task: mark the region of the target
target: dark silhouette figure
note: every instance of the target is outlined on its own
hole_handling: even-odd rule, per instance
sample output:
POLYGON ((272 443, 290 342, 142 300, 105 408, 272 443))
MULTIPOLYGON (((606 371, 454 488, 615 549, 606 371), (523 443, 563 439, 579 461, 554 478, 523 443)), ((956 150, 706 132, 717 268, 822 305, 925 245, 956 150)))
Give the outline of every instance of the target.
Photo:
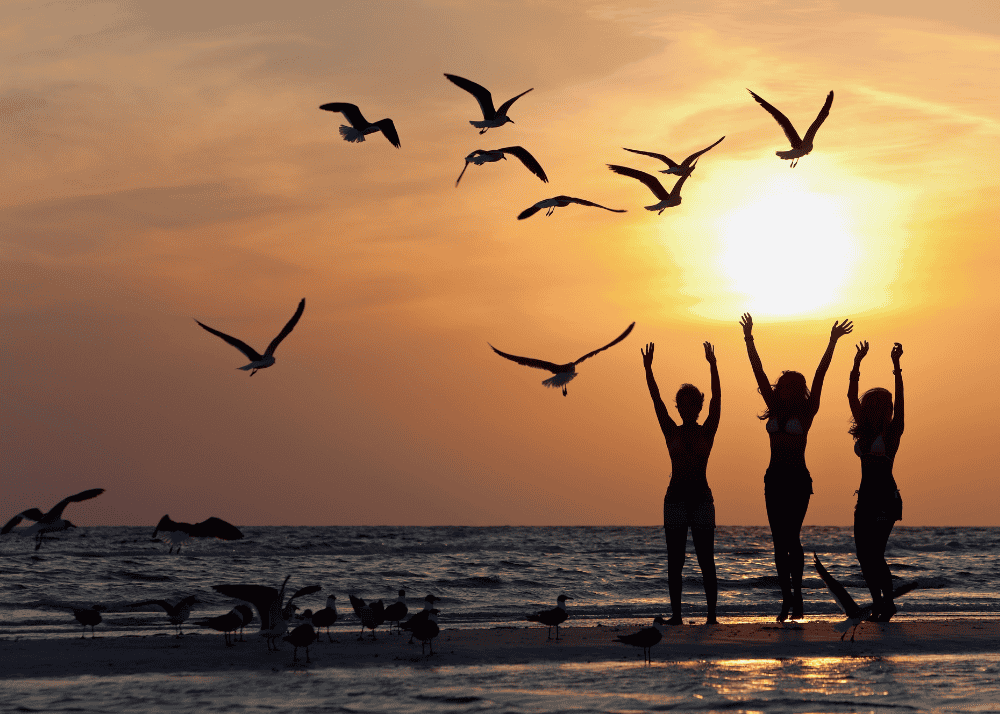
POLYGON ((808 433, 819 407, 823 381, 832 360, 837 340, 853 331, 851 320, 833 323, 829 344, 816 370, 811 390, 807 389, 805 377, 796 371, 784 371, 773 387, 766 376, 752 336, 752 316, 747 313, 741 318, 749 359, 767 410, 758 418, 765 421, 770 444, 770 461, 764 477, 766 509, 775 550, 775 562, 782 595, 782 605, 777 620, 800 619, 804 613, 801 585, 805 555, 799 538, 812 491, 812 481, 804 459, 808 433))
POLYGON ((408 608, 405 601, 405 590, 401 589, 398 592, 398 600, 386 607, 384 611, 384 617, 385 621, 390 623, 390 635, 392 631, 392 626, 394 622, 397 629, 397 634, 402 633, 399 629, 400 622, 404 619, 408 611, 408 608))
POLYGON ((639 647, 643 649, 644 662, 651 662, 651 648, 661 641, 662 637, 662 625, 668 624, 659 616, 657 616, 652 627, 643 628, 637 632, 630 634, 617 636, 617 640, 628 645, 639 647))
POLYGON ((269 344, 263 355, 259 354, 243 341, 207 326, 196 320, 197 324, 207 331, 240 350, 252 362, 236 369, 250 372, 251 377, 259 370, 271 366, 275 363, 274 352, 279 345, 291 332, 299 320, 304 310, 305 298, 300 301, 296 311, 280 332, 269 344))
POLYGON ((439 599, 429 593, 425 598, 425 602, 422 610, 414 614, 405 622, 400 624, 400 629, 411 632, 411 636, 408 644, 412 644, 413 640, 413 632, 414 628, 419 626, 420 623, 428 618, 431 610, 434 609, 434 602, 439 599))
POLYGON ((300 646, 305 648, 306 652, 306 663, 311 663, 309 656, 309 646, 317 640, 317 635, 312 624, 306 623, 298 626, 282 639, 294 646, 293 657, 293 663, 297 661, 297 650, 300 646))
POLYGON ((96 497, 103 493, 104 489, 99 488, 87 490, 65 498, 44 514, 37 508, 31 508, 15 516, 0 529, 0 535, 7 534, 25 518, 36 522, 24 530, 24 535, 34 535, 36 544, 35 550, 40 549, 44 534, 76 527, 67 519, 63 519, 62 514, 65 508, 71 503, 85 501, 96 497))
POLYGON ((158 533, 164 533, 162 541, 170 545, 170 549, 168 553, 172 553, 175 545, 179 555, 182 545, 193 538, 215 538, 223 540, 241 540, 244 536, 238 528, 227 522, 216 517, 211 517, 201 522, 195 524, 171 521, 168 514, 160 519, 151 538, 156 539, 158 533))
MULTIPOLYGON (((846 618, 844 622, 834 625, 835 629, 842 631, 841 641, 845 638, 847 629, 853 627, 851 641, 854 641, 857 627, 865 620, 872 621, 875 612, 874 603, 859 607, 842 584, 830 575, 814 553, 814 563, 818 573, 845 612, 846 618)), ((899 597, 918 587, 918 582, 912 581, 892 590, 893 597, 899 597)))
POLYGON ((548 635, 547 639, 551 640, 551 629, 555 626, 556 634, 555 640, 559 640, 559 625, 567 619, 568 615, 565 605, 565 601, 574 598, 561 594, 557 597, 557 606, 552 609, 540 611, 526 616, 526 621, 537 622, 547 626, 548 630, 548 635))
POLYGON ((341 113, 350 124, 350 126, 342 125, 339 130, 341 135, 345 141, 356 143, 364 142, 366 135, 381 132, 395 148, 399 148, 401 144, 397 131, 392 120, 388 118, 382 119, 375 122, 368 122, 355 104, 342 102, 322 104, 319 109, 337 113, 341 113))
POLYGON ((895 343, 891 353, 895 378, 895 406, 891 394, 884 388, 869 389, 858 401, 858 394, 861 362, 870 349, 867 341, 858 344, 849 383, 848 398, 854 423, 849 431, 855 441, 854 449, 861 461, 862 474, 854 518, 854 533, 857 556, 864 577, 873 597, 872 620, 887 622, 896 613, 891 573, 885 558, 885 549, 895 521, 902 519, 902 502, 892 471, 904 426, 903 381, 899 361, 903 351, 901 343, 895 343))
POLYGON ((85 638, 86 627, 90 625, 92 632, 92 640, 95 636, 94 629, 96 625, 101 623, 103 619, 100 613, 107 608, 103 605, 98 604, 90 608, 79 609, 73 608, 75 620, 80 623, 83 627, 81 638, 85 638))
POLYGON ((682 625, 682 571, 686 555, 687 532, 690 527, 697 557, 702 572, 707 604, 707 624, 716 624, 717 582, 714 554, 715 509, 713 496, 707 481, 707 463, 719 424, 721 409, 721 385, 713 346, 705 341, 704 347, 711 374, 711 396, 708 416, 700 426, 697 421, 705 396, 691 384, 683 384, 676 394, 676 406, 682 420, 680 427, 672 420, 660 395, 652 370, 654 344, 650 342, 642 353, 647 383, 659 423, 670 454, 672 470, 670 480, 664 499, 664 527, 668 558, 668 578, 672 615, 667 625, 682 625))
POLYGON ((246 622, 244 614, 235 607, 231 612, 222 615, 197 621, 194 623, 200 627, 212 629, 223 633, 226 647, 232 646, 231 635, 236 630, 241 628, 246 622))
POLYGON ((548 182, 545 172, 533 155, 521 146, 512 146, 493 150, 487 150, 477 149, 465 157, 465 164, 456 182, 457 187, 469 164, 479 165, 506 160, 507 154, 511 154, 520 160, 525 167, 544 182, 548 182))
POLYGON ((561 387, 563 395, 567 395, 566 384, 577 376, 576 366, 585 360, 615 345, 627 337, 635 326, 634 322, 627 327, 625 331, 611 342, 604 346, 588 353, 575 361, 561 365, 533 358, 517 356, 503 352, 490 345, 491 349, 499 355, 522 365, 545 370, 552 372, 556 375, 542 382, 546 387, 561 387))
POLYGON ((423 655, 425 646, 430 645, 430 650, 429 655, 433 655, 433 640, 439 633, 439 626, 437 620, 437 616, 440 610, 431 608, 428 612, 427 618, 416 622, 411 629, 412 637, 421 641, 423 655))
POLYGON ((260 635, 266 638, 269 651, 278 649, 276 640, 284 635, 297 607, 294 603, 295 599, 321 590, 321 586, 315 585, 302 588, 291 595, 287 603, 284 603, 284 594, 287 583, 291 576, 285 578, 280 590, 271 587, 252 584, 226 584, 212 586, 212 589, 224 595, 250 603, 256 608, 261 621, 260 635))
POLYGON ((672 191, 667 191, 657 177, 642 171, 618 165, 608 165, 609 169, 617 174, 631 177, 637 179, 647 186, 658 200, 657 203, 643 207, 648 211, 657 211, 659 216, 666 208, 679 206, 682 201, 680 193, 684 183, 693 172, 696 166, 697 160, 689 168, 675 183, 672 191))
POLYGON ((614 209, 586 200, 563 195, 544 199, 523 211, 517 216, 518 220, 523 220, 533 215, 543 209, 547 209, 545 215, 550 216, 557 207, 565 207, 571 204, 576 204, 584 206, 600 208, 612 212, 626 212, 626 209, 614 209))
POLYGON ((804 137, 800 138, 794 127, 785 115, 752 91, 748 89, 753 98, 779 123, 791 145, 791 150, 779 151, 775 152, 778 157, 784 160, 791 160, 790 167, 794 168, 801 157, 810 153, 813 147, 814 138, 819 128, 828 116, 834 97, 834 92, 830 91, 823 106, 815 119, 808 129, 804 137))
POLYGON ((474 96, 479 104, 484 118, 480 121, 473 120, 468 123, 481 130, 479 134, 484 134, 488 129, 502 126, 506 123, 515 123, 506 115, 510 108, 515 101, 534 89, 526 90, 503 103, 498 110, 494 108, 491 92, 477 83, 459 76, 445 73, 445 77, 457 86, 470 93, 474 96))
POLYGON ((155 605, 160 607, 166 612, 169 622, 175 626, 176 638, 182 637, 182 624, 189 618, 192 605, 200 602, 195 594, 179 600, 175 605, 165 600, 149 600, 130 604, 129 608, 136 608, 149 605, 155 605))
POLYGON ((669 168, 666 170, 661 170, 660 173, 679 175, 684 175, 693 169, 693 163, 703 154, 716 146, 724 140, 725 136, 723 136, 713 144, 688 156, 679 164, 668 157, 662 154, 652 152, 630 149, 623 147, 624 150, 643 155, 649 156, 657 159, 667 164, 669 168))
POLYGON ((317 628, 325 627, 328 637, 328 642, 333 642, 332 638, 330 634, 329 627, 335 624, 338 618, 338 614, 336 608, 336 599, 335 595, 331 595, 327 598, 326 607, 312 614, 311 620, 313 625, 317 628))
POLYGON ((352 594, 348 595, 355 613, 363 625, 358 637, 359 641, 363 639, 363 632, 365 628, 370 628, 373 640, 377 639, 374 630, 385 622, 385 611, 382 599, 368 605, 363 598, 357 597, 352 594))

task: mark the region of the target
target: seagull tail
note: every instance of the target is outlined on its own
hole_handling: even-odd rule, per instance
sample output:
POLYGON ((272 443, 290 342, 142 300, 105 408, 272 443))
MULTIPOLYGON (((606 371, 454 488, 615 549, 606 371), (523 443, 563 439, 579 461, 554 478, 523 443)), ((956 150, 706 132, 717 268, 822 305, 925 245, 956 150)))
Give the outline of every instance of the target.
POLYGON ((359 143, 365 141, 364 134, 351 126, 341 125, 339 130, 341 135, 344 139, 346 141, 354 143, 359 143))
POLYGON ((543 381, 542 384, 546 386, 546 387, 555 388, 563 387, 565 385, 577 376, 577 372, 563 372, 543 381))

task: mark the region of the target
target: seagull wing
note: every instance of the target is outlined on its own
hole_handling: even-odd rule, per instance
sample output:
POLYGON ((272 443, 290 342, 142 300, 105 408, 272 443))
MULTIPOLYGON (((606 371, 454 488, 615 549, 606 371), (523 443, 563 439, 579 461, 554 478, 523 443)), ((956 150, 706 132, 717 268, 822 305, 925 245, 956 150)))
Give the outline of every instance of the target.
POLYGON ((506 113, 515 101, 529 92, 533 90, 533 88, 530 88, 503 103, 499 109, 497 110, 497 114, 506 115, 506 113))
POLYGON ((367 606, 363 598, 356 597, 352 594, 349 594, 349 598, 355 613, 360 619, 361 617, 360 610, 367 606))
POLYGON ((401 146, 397 131, 392 120, 388 118, 373 122, 373 126, 378 126, 382 132, 394 147, 399 148, 401 146))
POLYGON ((675 198, 680 196, 681 189, 686 180, 690 177, 696 167, 697 159, 685 173, 681 175, 674 185, 670 195, 675 198))
POLYGON ((280 333, 274 338, 265 351, 265 356, 272 355, 281 342, 293 329, 299 320, 304 310, 305 302, 305 297, 300 302, 295 313, 292 317, 286 324, 280 333))
POLYGON ((606 345, 591 352, 576 360, 573 364, 578 364, 587 359, 611 347, 620 342, 627 337, 634 328, 635 322, 632 322, 621 335, 620 335, 611 342, 606 345))
POLYGON ((468 167, 470 163, 467 159, 463 168, 462 171, 457 179, 455 184, 457 188, 460 181, 468 167))
POLYGON ((814 552, 814 564, 821 578, 838 601, 848 618, 859 618, 862 614, 861 609, 856 603, 846 590, 842 584, 838 581, 827 571, 814 552))
POLYGON ((526 219, 541 210, 541 205, 536 204, 521 212, 517 217, 519 221, 520 220, 526 219))
POLYGON ((640 181, 648 187, 659 200, 666 200, 670 195, 655 176, 642 171, 637 170, 627 167, 616 165, 608 165, 609 169, 618 174, 631 177, 640 181))
POLYGON ((244 342, 236 338, 214 329, 196 320, 197 324, 207 331, 222 339, 229 344, 235 347, 243 353, 246 357, 252 361, 258 361, 262 359, 262 355, 259 354, 252 348, 244 342))
POLYGON ((321 590, 323 586, 317 585, 303 587, 298 590, 290 596, 288 603, 295 599, 307 595, 312 594, 321 590))
POLYGON ((347 121, 356 129, 360 130, 369 126, 369 123, 364 117, 357 106, 350 103, 337 102, 321 105, 319 108, 323 110, 342 113, 347 121))
POLYGON ((43 519, 44 515, 38 508, 31 508, 15 516, 0 529, 0 535, 8 533, 21 522, 24 518, 37 522, 43 519))
POLYGON ((490 345, 494 352, 503 357, 522 365, 549 371, 555 374, 559 373, 561 365, 537 359, 512 355, 501 351, 490 345))
POLYGON ((211 517, 190 527, 189 535, 196 537, 212 537, 224 540, 238 540, 244 537, 241 531, 230 523, 216 517, 211 517))
POLYGON ((474 82, 458 76, 445 73, 445 77, 454 84, 473 95, 478 101, 485 120, 490 120, 494 118, 496 114, 490 91, 484 87, 474 82))
POLYGON ((674 168, 678 167, 678 164, 668 157, 664 155, 656 153, 631 149, 623 147, 624 150, 643 155, 649 156, 658 159, 667 164, 670 168, 674 168))
POLYGON ((272 628, 271 615, 271 609, 275 602, 281 597, 281 593, 276 589, 268 586, 235 584, 212 585, 212 589, 224 595, 251 603, 257 609, 261 622, 261 630, 272 628))
POLYGON ((682 163, 684 166, 688 166, 699 157, 703 154, 716 146, 724 140, 725 136, 724 136, 711 145, 703 149, 688 156, 682 163))
POLYGON ((53 507, 44 517, 50 520, 60 518, 63 511, 70 503, 85 501, 96 497, 104 493, 105 489, 97 488, 99 489, 90 489, 65 498, 53 507))
POLYGON ((578 198, 570 197, 561 197, 570 202, 585 206, 596 207, 613 212, 626 212, 626 209, 612 209, 597 203, 578 198))
POLYGON ((133 608, 149 605, 156 605, 160 607, 169 614, 176 610, 175 606, 164 600, 149 600, 145 601, 128 604, 128 607, 133 608))
POLYGON ((812 142, 818 130, 829 114, 832 104, 834 96, 833 91, 830 91, 824 105, 814 121, 810 126, 805 135, 804 141, 808 142, 812 142))
POLYGON ((802 142, 797 132, 792 124, 786 116, 769 103, 752 91, 748 89, 748 91, 759 104, 772 115, 782 128, 792 147, 797 148, 802 142))
POLYGON ((547 176, 542 168, 535 158, 525 148, 518 146, 513 146, 499 149, 505 154, 511 154, 515 156, 534 174, 544 182, 548 182, 547 176))

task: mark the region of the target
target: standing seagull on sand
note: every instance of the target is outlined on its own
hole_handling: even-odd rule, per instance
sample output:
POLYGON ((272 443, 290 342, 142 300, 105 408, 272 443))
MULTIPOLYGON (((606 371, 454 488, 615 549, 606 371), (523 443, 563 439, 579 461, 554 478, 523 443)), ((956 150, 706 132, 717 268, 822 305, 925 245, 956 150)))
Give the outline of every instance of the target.
POLYGON ((572 598, 561 593, 557 598, 557 604, 556 608, 541 611, 537 613, 527 615, 526 620, 533 622, 538 622, 548 627, 548 639, 553 639, 551 636, 551 628, 556 627, 556 636, 554 639, 559 640, 559 625, 567 619, 567 613, 565 605, 565 601, 572 598))
POLYGON ((312 623, 316 628, 325 627, 328 637, 328 642, 333 642, 330 634, 329 627, 335 624, 338 618, 338 614, 336 610, 336 599, 335 595, 331 595, 327 598, 326 607, 313 614, 311 618, 312 623))
POLYGON ((518 158, 530 171, 544 182, 548 182, 546 174, 536 159, 525 148, 518 146, 513 146, 492 150, 485 150, 477 149, 465 157, 465 165, 456 182, 457 187, 469 164, 481 165, 485 163, 495 162, 506 159, 506 155, 510 154, 518 158))
POLYGON ((398 592, 398 600, 384 609, 384 617, 385 621, 390 623, 390 635, 392 631, 392 623, 396 623, 397 633, 401 632, 399 628, 400 621, 406 616, 408 609, 405 600, 405 591, 401 588, 398 592))
POLYGON ((501 105, 499 109, 494 109, 491 92, 484 87, 470 80, 454 75, 446 73, 444 76, 456 85, 469 93, 473 94, 479 103, 484 119, 480 121, 470 121, 471 125, 480 129, 480 134, 484 133, 490 128, 499 127, 506 123, 514 123, 507 115, 508 110, 514 102, 525 94, 533 90, 532 88, 510 99, 501 105))
POLYGON ((789 167, 793 168, 797 165, 799 158, 810 153, 813 147, 813 140, 818 130, 829 114, 835 92, 830 91, 822 108, 802 139, 800 138, 795 128, 785 115, 755 93, 748 89, 753 98, 779 123, 791 145, 791 150, 774 152, 780 159, 792 161, 789 167))
POLYGON ((276 361, 273 354, 280 343, 293 329, 299 320, 304 310, 305 297, 300 302, 295 313, 276 337, 271 342, 263 354, 259 354, 248 345, 240 340, 207 326, 196 320, 197 324, 207 331, 222 339, 239 350, 251 360, 249 364, 236 369, 250 372, 252 377, 258 370, 272 366, 276 361))
POLYGON ((615 212, 626 212, 626 209, 612 209, 596 203, 582 199, 562 195, 542 200, 521 212, 518 216, 518 220, 523 220, 533 215, 542 209, 547 209, 545 216, 550 216, 557 207, 565 207, 571 204, 577 204, 585 206, 601 208, 608 211, 615 212))
POLYGON ((192 605, 200 602, 195 595, 191 595, 182 599, 175 605, 165 600, 149 600, 130 604, 128 607, 133 608, 149 605, 156 605, 162 608, 166 612, 169 622, 175 626, 176 638, 182 637, 182 624, 189 618, 192 605))
POLYGON ((170 550, 168 554, 173 552, 175 544, 179 555, 181 546, 193 538, 215 538, 223 540, 238 540, 244 537, 241 531, 230 523, 216 517, 212 517, 195 524, 171 521, 168 514, 160 519, 151 538, 155 539, 158 533, 164 533, 162 541, 170 545, 170 550))
POLYGON ((28 509, 15 516, 0 529, 0 535, 8 533, 24 519, 35 521, 35 523, 24 530, 23 535, 33 535, 36 541, 35 550, 40 549, 44 533, 59 531, 75 527, 71 522, 62 518, 62 512, 71 503, 85 501, 96 497, 103 493, 104 489, 98 488, 87 490, 65 498, 44 514, 37 508, 28 509))
POLYGON ((413 629, 418 626, 421 622, 426 621, 430 614, 430 611, 434 609, 434 602, 439 599, 429 593, 425 598, 425 602, 422 610, 414 614, 404 623, 400 624, 400 629, 412 632, 411 637, 408 643, 412 644, 413 638, 413 629))
POLYGON ((670 174, 682 176, 693 170, 693 163, 703 154, 713 148, 724 140, 724 136, 711 145, 690 155, 678 164, 665 155, 656 153, 625 148, 624 150, 658 159, 668 165, 669 169, 660 171, 660 173, 670 174))
POLYGON ((103 605, 99 604, 89 608, 85 608, 81 609, 73 608, 74 616, 77 622, 79 622, 83 627, 81 638, 85 638, 86 627, 90 626, 92 630, 92 640, 95 636, 94 629, 96 625, 101 623, 103 619, 100 613, 108 608, 103 605))
POLYGON ((604 346, 595 350, 572 362, 560 365, 542 360, 508 354, 497 349, 490 344, 491 349, 499 355, 522 365, 550 371, 556 375, 554 377, 544 380, 543 384, 548 387, 561 387, 563 395, 567 395, 566 384, 576 376, 576 365, 618 343, 628 336, 636 323, 632 322, 625 331, 611 342, 604 346))
POLYGON ((277 650, 277 638, 283 636, 296 607, 293 603, 296 598, 317 592, 322 588, 317 585, 304 587, 294 593, 284 605, 284 594, 286 585, 291 576, 289 574, 284 581, 280 590, 266 586, 247 584, 226 584, 212 586, 212 589, 224 595, 248 602, 255 606, 261 621, 260 635, 267 639, 268 650, 277 650))
MULTIPOLYGON (((835 629, 842 632, 841 641, 846 635, 847 629, 853 626, 851 641, 854 641, 857 628, 864 620, 872 621, 874 602, 863 607, 857 605, 844 586, 829 573, 814 552, 814 564, 821 578, 835 597, 846 616, 846 621, 834 625, 835 629)), ((893 599, 909 592, 918 586, 916 580, 893 589, 893 599)))
POLYGON ((680 205, 682 201, 680 194, 683 184, 693 173, 697 160, 688 171, 681 176, 674 185, 672 191, 668 192, 659 181, 657 177, 642 171, 618 165, 608 165, 609 169, 617 174, 631 177, 640 181, 650 189, 659 201, 653 205, 645 206, 646 210, 657 211, 660 215, 666 208, 680 205))
POLYGON ((239 606, 226 614, 194 622, 197 626, 205 628, 213 629, 224 634, 224 640, 227 647, 232 646, 231 635, 236 630, 241 628, 246 623, 246 619, 242 611, 238 609, 240 607, 250 609, 246 606, 239 606))
POLYGON ((662 617, 658 616, 654 620, 653 626, 641 629, 637 632, 631 634, 618 636, 617 640, 623 643, 643 648, 644 662, 651 662, 651 647, 659 643, 662 638, 663 632, 663 628, 666 624, 662 617))
POLYGON ((372 639, 376 640, 375 629, 385 622, 385 610, 381 599, 371 604, 366 604, 365 600, 356 596, 349 594, 350 601, 355 612, 362 624, 361 633, 358 637, 358 640, 362 640, 364 628, 369 628, 372 632, 372 639))
POLYGON ((387 118, 374 122, 368 122, 361 113, 358 107, 350 103, 336 102, 324 104, 318 107, 322 110, 342 113, 351 126, 342 125, 339 131, 345 141, 356 143, 364 142, 366 135, 381 131, 394 147, 400 148, 401 144, 392 119, 387 118))

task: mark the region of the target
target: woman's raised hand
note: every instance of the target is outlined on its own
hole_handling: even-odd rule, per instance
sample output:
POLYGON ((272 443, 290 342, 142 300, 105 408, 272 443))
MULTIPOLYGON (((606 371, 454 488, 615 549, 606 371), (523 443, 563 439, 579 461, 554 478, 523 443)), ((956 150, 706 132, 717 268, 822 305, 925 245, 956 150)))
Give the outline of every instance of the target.
POLYGON ((869 343, 866 341, 862 341, 856 345, 855 364, 859 364, 862 360, 867 354, 869 350, 869 343))
POLYGON ((837 340, 841 337, 852 332, 853 328, 853 324, 849 319, 845 319, 842 323, 835 322, 831 330, 831 340, 837 340))
POLYGON ((641 353, 643 357, 643 361, 644 365, 647 369, 650 368, 653 360, 654 347, 654 343, 651 342, 647 344, 646 349, 640 348, 641 353))
POLYGON ((752 316, 748 313, 744 313, 740 321, 740 325, 743 327, 744 335, 745 339, 752 337, 752 329, 753 325, 752 316))
POLYGON ((891 358, 894 364, 898 369, 899 365, 899 359, 903 353, 903 349, 900 343, 896 342, 891 352, 891 358))
POLYGON ((710 365, 716 365, 716 358, 713 345, 706 341, 703 344, 705 351, 706 360, 708 361, 710 365))

